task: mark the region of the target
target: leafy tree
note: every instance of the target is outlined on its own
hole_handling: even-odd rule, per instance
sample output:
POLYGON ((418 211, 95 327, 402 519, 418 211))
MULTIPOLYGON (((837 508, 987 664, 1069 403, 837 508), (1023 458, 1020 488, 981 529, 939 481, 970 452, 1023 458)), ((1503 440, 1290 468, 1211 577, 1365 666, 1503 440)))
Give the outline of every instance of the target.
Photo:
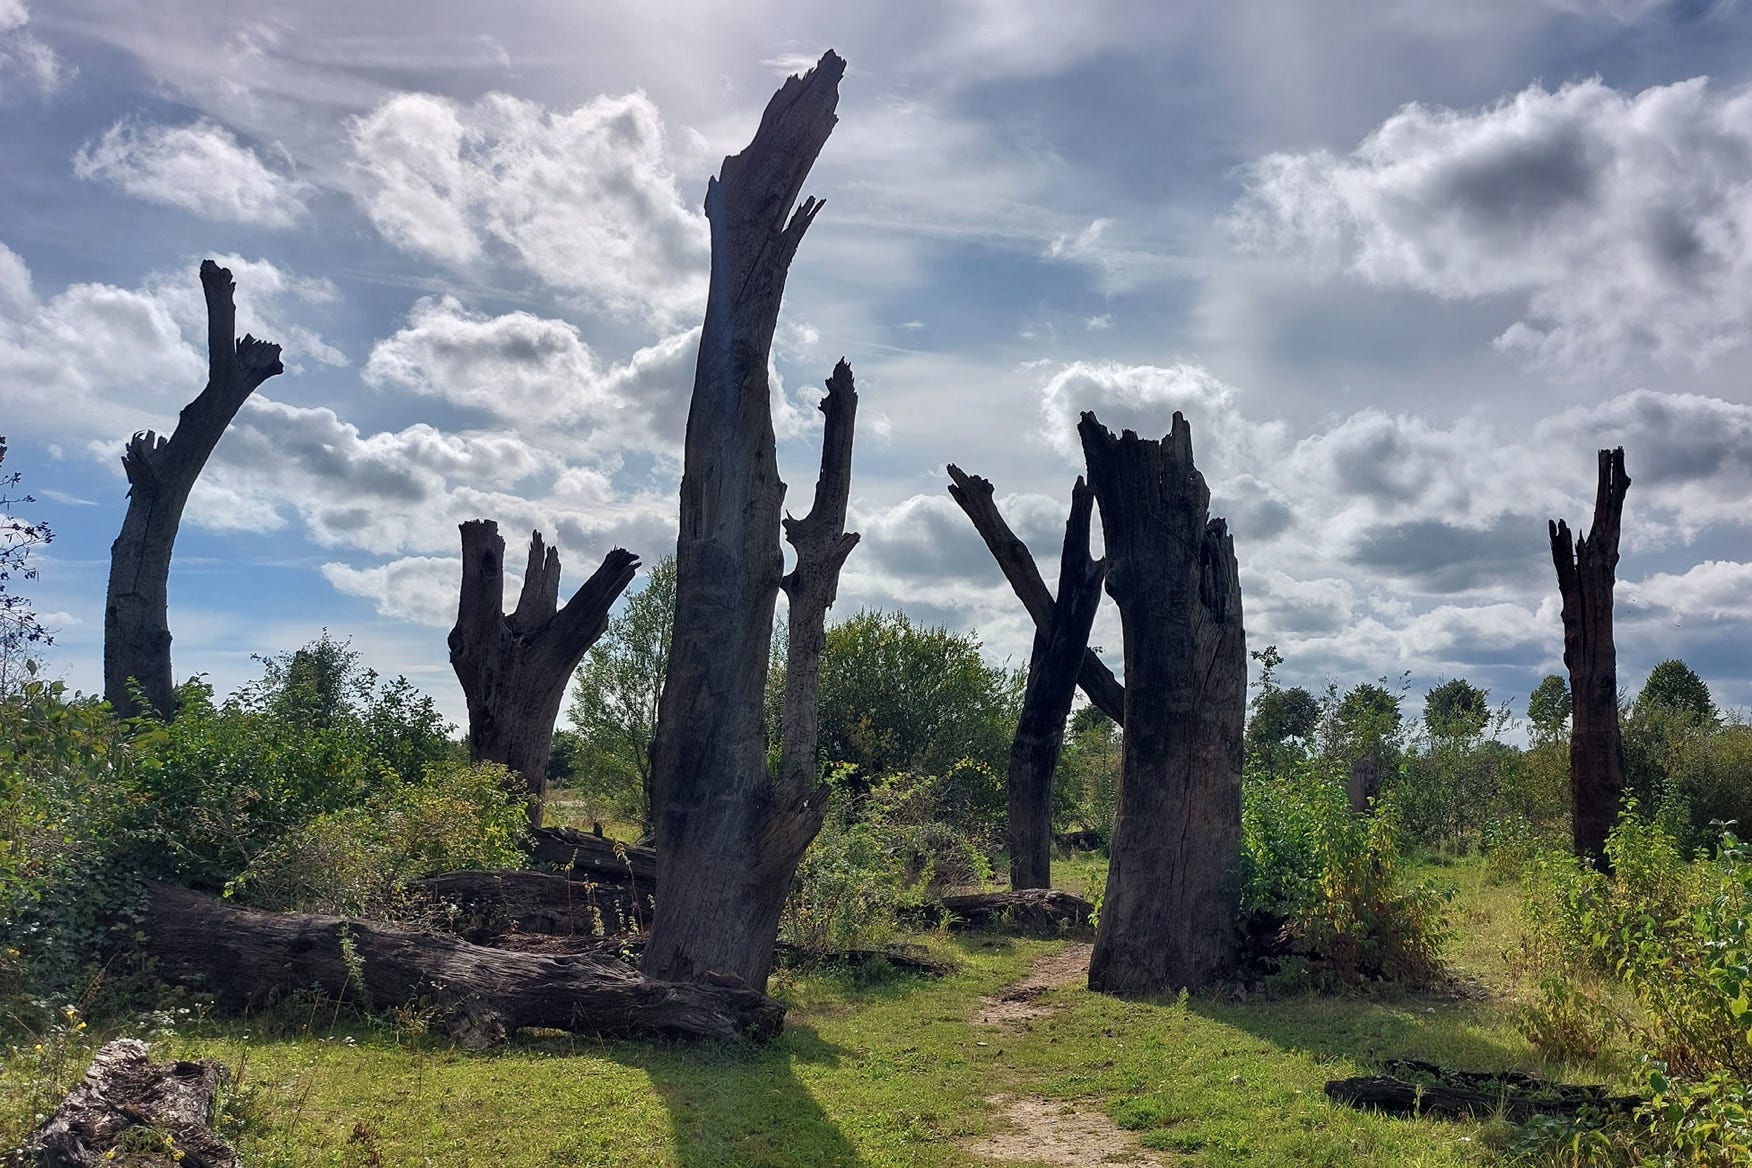
POLYGON ((1690 715, 1699 722, 1713 723, 1718 720, 1717 710, 1708 687, 1697 673, 1679 659, 1667 659, 1655 666, 1636 699, 1636 705, 1645 710, 1666 710, 1690 715))
POLYGON ((1571 713, 1571 697, 1566 680, 1558 674, 1549 674, 1541 680, 1529 699, 1527 712, 1536 742, 1557 741, 1563 734, 1571 713))
POLYGON ((1374 748, 1397 745, 1402 723, 1399 697, 1386 686, 1386 678, 1381 678, 1380 683, 1361 682, 1332 703, 1332 715, 1326 731, 1325 752, 1349 761, 1374 748))
MULTIPOLYGON (((11 495, 21 481, 21 473, 0 474, 0 694, 10 692, 20 684, 29 646, 52 644, 52 635, 44 628, 28 600, 14 591, 15 581, 28 581, 37 578, 37 571, 29 560, 34 549, 53 540, 53 533, 47 525, 19 518, 12 512, 15 505, 35 503, 33 495, 11 495)), ((0 435, 0 463, 4 462, 7 449, 6 438, 0 435)))
POLYGON ((650 752, 655 733, 663 680, 667 670, 676 604, 676 560, 671 554, 651 567, 645 588, 631 597, 578 667, 576 691, 567 712, 572 738, 564 762, 571 770, 570 784, 594 805, 610 813, 636 816, 650 830, 650 752))
POLYGON ((1101 834, 1103 840, 1110 839, 1117 808, 1121 768, 1121 739, 1118 726, 1094 705, 1086 705, 1073 712, 1054 782, 1054 819, 1056 828, 1069 828, 1074 823, 1101 834))
POLYGON ((1319 723, 1321 712, 1319 701, 1306 689, 1298 686, 1261 693, 1255 700, 1252 717, 1247 727, 1247 743, 1250 751, 1259 754, 1267 760, 1268 768, 1275 772, 1277 758, 1284 753, 1287 742, 1293 739, 1305 739, 1312 735, 1319 723))
POLYGON ((1471 741, 1483 733, 1491 717, 1488 701, 1488 692, 1462 679, 1457 678, 1438 685, 1426 694, 1424 713, 1425 725, 1432 738, 1471 741))

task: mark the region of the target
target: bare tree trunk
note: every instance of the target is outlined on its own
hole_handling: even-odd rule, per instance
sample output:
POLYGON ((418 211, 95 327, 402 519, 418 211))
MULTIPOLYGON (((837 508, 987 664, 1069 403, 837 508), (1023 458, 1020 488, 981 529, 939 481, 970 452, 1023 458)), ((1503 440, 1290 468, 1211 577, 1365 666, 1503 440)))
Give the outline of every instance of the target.
POLYGON ((1598 482, 1592 524, 1588 536, 1574 540, 1563 519, 1547 524, 1562 603, 1565 664, 1569 673, 1572 704, 1570 751, 1574 853, 1606 867, 1605 841, 1620 813, 1625 782, 1623 743, 1618 719, 1616 661, 1612 619, 1615 570, 1619 557, 1619 533, 1624 500, 1630 480, 1625 470, 1623 448, 1598 451, 1598 482))
POLYGON ((1347 782, 1347 794, 1350 810, 1357 815, 1373 815, 1374 804, 1380 793, 1381 783, 1382 747, 1377 743, 1367 749, 1350 763, 1347 782))
POLYGON ((692 981, 714 973, 764 987, 784 899, 797 862, 820 825, 821 811, 812 775, 804 785, 773 781, 767 770, 763 705, 775 601, 781 583, 780 514, 784 486, 778 477, 768 375, 769 354, 790 262, 821 204, 812 197, 791 211, 809 170, 833 128, 844 61, 829 50, 806 77, 789 79, 770 101, 750 147, 724 161, 720 177, 709 184, 705 204, 712 240, 711 279, 686 436, 680 504, 675 625, 652 760, 659 885, 653 924, 641 967, 650 976, 692 981))
POLYGON ((557 549, 546 548, 539 532, 532 533, 527 567, 517 609, 507 617, 503 612, 505 543, 493 521, 471 520, 460 525, 463 563, 458 620, 448 638, 450 660, 465 693, 469 715, 468 744, 473 762, 499 762, 523 778, 532 828, 540 826, 554 726, 567 682, 584 654, 606 629, 609 609, 631 581, 639 564, 636 556, 616 547, 562 609, 557 607, 561 566, 557 549))
MULTIPOLYGON (((993 485, 983 477, 968 475, 952 463, 946 469, 953 482, 948 491, 974 525, 1038 629, 1050 621, 1055 601, 1042 579, 1034 559, 1025 543, 1017 537, 997 509, 993 496, 993 485)), ((1120 726, 1124 724, 1124 688, 1093 650, 1086 646, 1076 680, 1093 705, 1120 726)))
POLYGON ((1048 620, 1037 626, 1008 775, 1008 835, 1012 889, 1050 888, 1051 816, 1052 779, 1060 756, 1065 729, 1107 567, 1090 556, 1090 531, 1093 494, 1080 476, 1076 481, 1062 549, 1058 591, 1048 620))
POLYGON ((1193 462, 1190 427, 1177 411, 1165 440, 1143 440, 1129 430, 1117 439, 1088 412, 1079 427, 1093 489, 1100 506, 1108 561, 1107 589, 1119 606, 1124 632, 1126 700, 1122 782, 1109 873, 1089 975, 1090 989, 1145 995, 1206 985, 1227 973, 1236 962, 1238 895, 1235 867, 1239 851, 1247 662, 1236 560, 1224 520, 1208 518, 1209 491, 1193 462))
POLYGON ((128 507, 112 553, 105 608, 104 667, 105 697, 121 717, 143 713, 128 691, 130 678, 138 684, 150 709, 164 719, 175 715, 175 698, 167 614, 170 559, 184 508, 201 470, 242 404, 261 383, 283 371, 279 346, 248 336, 235 340, 235 288, 230 271, 207 259, 199 269, 208 312, 209 379, 203 391, 181 411, 176 429, 168 439, 149 431, 135 433, 121 459, 130 485, 128 507))

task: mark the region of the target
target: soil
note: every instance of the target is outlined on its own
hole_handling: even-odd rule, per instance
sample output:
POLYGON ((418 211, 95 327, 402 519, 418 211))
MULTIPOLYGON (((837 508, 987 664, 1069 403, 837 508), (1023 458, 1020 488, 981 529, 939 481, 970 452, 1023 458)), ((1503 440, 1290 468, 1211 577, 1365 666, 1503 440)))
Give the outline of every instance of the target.
POLYGON ((982 999, 982 1007, 974 1022, 986 1026, 1012 1026, 1022 1024, 1048 1013, 1052 1006, 1039 1000, 1051 990, 1085 981, 1092 952, 1091 944, 1077 943, 1037 961, 1026 976, 999 991, 996 996, 982 999))

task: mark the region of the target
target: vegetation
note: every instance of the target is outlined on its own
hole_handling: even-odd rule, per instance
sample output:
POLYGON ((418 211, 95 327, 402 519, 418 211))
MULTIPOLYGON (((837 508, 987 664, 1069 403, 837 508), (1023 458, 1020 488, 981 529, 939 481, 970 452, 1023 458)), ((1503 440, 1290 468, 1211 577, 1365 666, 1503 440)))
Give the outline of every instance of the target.
MULTIPOLYGON (((34 496, 14 494, 22 480, 20 472, 0 473, 0 694, 11 692, 23 683, 25 662, 34 648, 50 645, 54 638, 42 624, 28 599, 17 591, 18 584, 36 579, 37 573, 31 561, 33 550, 54 540, 53 532, 47 525, 17 516, 13 508, 34 503, 34 496)), ((4 463, 7 447, 5 436, 0 436, 0 464, 4 463)))

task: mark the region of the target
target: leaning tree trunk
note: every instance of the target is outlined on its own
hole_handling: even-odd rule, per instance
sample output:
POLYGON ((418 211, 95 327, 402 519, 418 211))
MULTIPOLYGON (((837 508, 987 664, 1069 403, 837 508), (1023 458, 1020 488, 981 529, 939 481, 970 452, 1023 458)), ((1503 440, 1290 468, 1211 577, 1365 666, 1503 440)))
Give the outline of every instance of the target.
POLYGON ((1092 493, 1080 476, 1076 481, 1062 549, 1058 592, 1048 619, 1036 628, 1024 696, 1012 749, 1008 775, 1008 835, 1012 889, 1050 888, 1051 816, 1052 781, 1104 579, 1105 564, 1090 557, 1092 493))
POLYGON ((789 265, 821 205, 812 197, 791 211, 805 178, 833 127, 844 61, 830 50, 806 77, 789 79, 769 103, 750 147, 723 162, 720 178, 709 182, 705 203, 712 241, 711 277, 685 441, 677 557, 675 624, 652 757, 659 886, 653 925, 641 968, 652 976, 691 981, 714 973, 764 987, 784 899, 797 863, 819 826, 822 812, 813 774, 802 783, 774 782, 767 770, 763 705, 775 601, 781 584, 780 513, 784 487, 778 476, 767 365, 789 265))
POLYGON ((146 711, 130 694, 130 680, 137 684, 149 709, 164 719, 175 715, 175 698, 167 614, 169 565, 184 508, 199 474, 234 416, 256 387, 283 370, 280 346, 248 336, 235 340, 235 288, 230 271, 207 259, 199 268, 208 314, 209 379, 203 391, 181 411, 177 426, 168 439, 149 431, 134 433, 121 458, 130 487, 128 506, 119 535, 112 545, 104 624, 104 696, 119 715, 127 718, 146 711))
POLYGON ((1193 461, 1190 427, 1177 411, 1165 440, 1142 440, 1129 429, 1118 440, 1087 412, 1079 428, 1093 490, 1100 505, 1108 562, 1107 590, 1118 604, 1123 624, 1126 694, 1122 781, 1107 884, 1089 974, 1090 989, 1143 994, 1201 987, 1226 974, 1236 961, 1242 763, 1247 661, 1236 559, 1225 521, 1208 517, 1209 492, 1193 461))
POLYGON ((1622 737, 1618 718, 1616 660, 1612 618, 1615 570, 1619 557, 1620 521, 1629 481, 1621 448, 1598 451, 1597 492, 1590 533, 1575 541, 1563 519, 1549 522, 1548 531, 1562 602, 1565 664, 1569 672, 1572 701, 1570 773, 1573 806, 1572 827, 1574 853, 1606 867, 1605 842, 1618 817, 1626 781, 1622 737))
POLYGON ((505 543, 493 521, 473 520, 461 524, 462 574, 458 620, 448 638, 451 662, 465 693, 469 717, 468 742, 472 761, 501 763, 522 778, 517 794, 528 798, 531 827, 540 827, 554 725, 567 683, 584 654, 606 630, 609 609, 636 574, 638 558, 616 547, 562 609, 557 607, 561 566, 557 549, 545 548, 540 532, 532 533, 527 567, 517 609, 507 617, 503 612, 505 543))
MULTIPOLYGON (((948 491, 974 525, 1038 629, 1048 623, 1054 610, 1054 599, 1042 579, 1034 559, 1025 543, 1014 533, 997 508, 993 496, 993 485, 983 477, 968 475, 952 463, 946 469, 952 481, 948 491)), ((1093 649, 1085 648, 1078 674, 1078 683, 1095 707, 1123 727, 1125 690, 1093 649)))

